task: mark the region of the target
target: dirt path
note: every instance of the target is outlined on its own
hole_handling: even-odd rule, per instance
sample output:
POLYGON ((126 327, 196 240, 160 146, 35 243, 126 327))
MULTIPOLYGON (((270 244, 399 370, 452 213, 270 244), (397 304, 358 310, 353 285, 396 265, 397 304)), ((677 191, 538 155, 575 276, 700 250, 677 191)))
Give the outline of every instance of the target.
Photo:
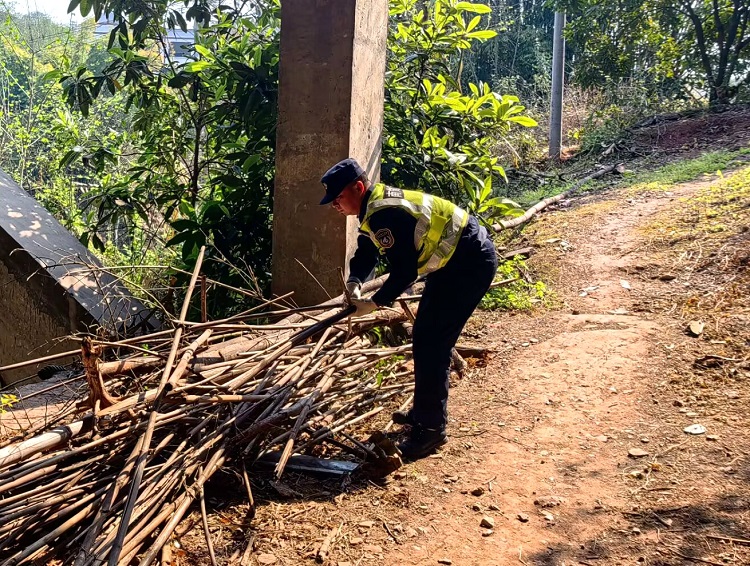
MULTIPOLYGON (((664 210, 678 205, 705 185, 697 183, 681 187, 677 192, 630 199, 615 196, 576 212, 578 226, 556 259, 561 273, 575 274, 559 287, 565 308, 538 316, 482 316, 468 332, 482 333, 481 341, 500 353, 481 374, 468 378, 453 391, 451 401, 451 444, 437 456, 407 467, 386 489, 393 500, 408 493, 408 506, 377 514, 362 507, 364 526, 350 528, 348 555, 337 564, 373 559, 384 564, 427 565, 446 559, 457 565, 683 563, 683 556, 702 556, 711 550, 688 538, 697 512, 699 522, 711 524, 710 509, 693 509, 715 498, 731 516, 735 532, 747 532, 750 504, 745 482, 735 487, 719 469, 737 455, 702 436, 689 437, 682 430, 704 415, 684 407, 689 396, 670 385, 670 372, 677 369, 670 355, 676 343, 691 340, 674 319, 633 310, 665 281, 637 276, 651 260, 639 229, 664 210), (709 453, 710 465, 701 466, 691 452, 709 453), (492 534, 481 526, 484 516, 495 522, 492 534), (641 458, 629 457, 630 448, 649 453, 641 458), (382 520, 390 526, 385 533, 376 528, 382 520), (361 537, 366 544, 362 553, 355 545, 361 537), (693 471, 682 466, 692 461, 693 471)), ((750 556, 739 545, 728 550, 731 563, 743 563, 750 556)), ((702 421, 721 439, 726 423, 702 421)), ((559 225, 566 212, 550 220, 559 225)), ((548 260, 557 252, 548 249, 548 260)))
MULTIPOLYGON (((707 185, 693 182, 668 193, 611 194, 572 210, 549 214, 533 228, 541 248, 534 261, 548 266, 562 308, 530 315, 478 314, 463 336, 497 352, 486 368, 474 370, 451 390, 449 444, 435 456, 404 467, 381 486, 371 482, 352 485, 314 484, 316 492, 294 503, 262 502, 250 528, 220 513, 215 531, 232 531, 217 552, 227 558, 246 547, 249 533, 255 536, 250 564, 311 564, 324 537, 334 533, 327 564, 341 566, 368 565, 468 565, 750 564, 750 495, 745 412, 746 386, 733 382, 704 383, 694 378, 695 340, 684 332, 685 322, 651 303, 691 285, 688 278, 660 259, 643 229, 666 212, 680 215, 686 200, 707 185), (682 430, 695 422, 707 427, 707 434, 690 436, 682 430), (719 535, 736 538, 734 543, 716 540, 719 535), (632 449, 643 451, 639 458, 628 455, 632 449), (495 526, 490 530, 481 525, 484 518, 495 526)), ((206 563, 200 531, 181 541, 193 564, 206 563)), ((296 481, 290 477, 286 489, 302 488, 296 481)))
POLYGON ((641 201, 603 216, 603 223, 572 244, 574 251, 560 258, 560 269, 579 274, 564 299, 572 308, 534 318, 516 317, 510 327, 505 319, 489 325, 485 339, 492 348, 506 353, 493 362, 483 379, 462 384, 451 405, 453 445, 446 452, 457 457, 435 458, 415 465, 409 473, 435 478, 458 476, 456 483, 434 485, 434 501, 425 519, 432 533, 422 541, 385 555, 387 564, 435 564, 442 555, 457 564, 559 563, 566 558, 584 560, 599 554, 596 545, 619 520, 610 511, 627 507, 628 493, 623 477, 636 464, 628 456, 629 447, 642 448, 652 452, 662 450, 660 424, 649 419, 650 387, 659 377, 659 364, 652 364, 660 332, 659 321, 629 314, 637 286, 629 281, 630 291, 621 284, 634 261, 632 252, 638 241, 631 228, 672 201, 664 198, 641 201), (495 520, 494 534, 485 537, 479 524, 485 515, 495 520), (461 492, 481 487, 486 492, 479 497, 461 492))
MULTIPOLYGON (((384 564, 435 564, 443 557, 458 565, 676 563, 711 551, 686 539, 696 515, 689 509, 719 497, 735 526, 747 534, 750 504, 746 475, 736 486, 718 469, 737 455, 702 436, 688 436, 682 428, 700 420, 719 441, 726 423, 701 421, 701 413, 678 407, 685 404, 670 387, 670 355, 675 342, 689 340, 674 321, 650 314, 630 314, 647 291, 644 287, 666 283, 635 276, 649 260, 647 246, 636 230, 665 208, 680 205, 680 198, 695 194, 701 183, 682 186, 677 192, 598 204, 579 216, 589 228, 570 241, 574 253, 559 254, 559 270, 577 274, 564 290, 565 309, 535 317, 500 318, 485 329, 484 343, 504 353, 491 364, 483 376, 463 383, 454 391, 450 410, 452 443, 442 455, 410 466, 398 487, 415 491, 410 507, 422 511, 418 521, 424 532, 390 548, 384 555, 384 564), (712 451, 707 467, 690 453, 712 451), (492 535, 480 524, 483 516, 495 521, 492 535), (649 453, 641 458, 628 457, 630 448, 649 453), (693 463, 693 471, 681 467, 682 459, 693 463), (684 510, 685 522, 674 515, 684 510), (692 493, 677 494, 679 486, 692 493), (726 507, 733 500, 736 513, 726 507), (471 495, 479 487, 483 494, 471 495)), ((727 547, 726 563, 748 563, 747 547, 727 547)), ((414 523, 414 514, 406 511, 391 522, 414 523)), ((697 517, 700 523, 711 523, 714 519, 697 517)))

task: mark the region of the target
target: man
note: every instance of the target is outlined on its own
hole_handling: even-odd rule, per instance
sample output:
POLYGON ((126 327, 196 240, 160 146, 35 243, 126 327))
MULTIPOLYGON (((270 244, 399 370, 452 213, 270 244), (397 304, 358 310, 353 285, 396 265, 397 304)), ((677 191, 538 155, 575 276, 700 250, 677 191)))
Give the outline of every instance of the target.
POLYGON ((381 184, 371 186, 363 170, 354 159, 345 159, 329 169, 321 179, 327 193, 319 204, 329 204, 342 215, 358 215, 360 228, 356 251, 350 261, 347 288, 356 311, 353 316, 363 316, 381 307, 391 305, 403 291, 419 278, 425 277, 426 282, 413 329, 413 354, 415 370, 415 387, 413 407, 408 413, 394 413, 394 423, 411 425, 410 437, 398 446, 405 460, 414 460, 427 456, 446 441, 447 405, 451 352, 465 324, 491 284, 497 270, 497 259, 493 243, 477 220, 452 203, 425 193, 387 187, 381 184), (375 267, 380 255, 386 255, 391 273, 381 288, 369 300, 361 297, 360 287, 375 267))

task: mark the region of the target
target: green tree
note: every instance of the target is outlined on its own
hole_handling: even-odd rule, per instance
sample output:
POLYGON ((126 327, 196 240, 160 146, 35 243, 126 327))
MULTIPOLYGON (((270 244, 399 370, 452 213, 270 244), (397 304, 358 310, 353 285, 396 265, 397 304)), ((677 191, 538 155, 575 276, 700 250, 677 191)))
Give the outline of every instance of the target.
MULTIPOLYGON (((64 162, 83 164, 102 175, 117 163, 126 173, 108 177, 86 195, 86 211, 94 215, 82 239, 101 249, 108 245, 101 235, 105 226, 128 224, 152 231, 154 241, 180 248, 184 267, 191 268, 200 245, 209 244, 208 275, 234 286, 247 286, 243 268, 249 266, 261 285, 267 281, 270 261, 280 22, 278 0, 255 2, 250 9, 242 2, 212 10, 205 0, 186 0, 184 12, 161 0, 72 0, 71 9, 79 8, 83 15, 113 13, 114 29, 108 40, 109 59, 101 64, 67 68, 49 76, 60 81, 69 106, 85 116, 97 112, 102 100, 124 96, 131 147, 126 154, 120 140, 83 139, 66 154, 64 162), (178 62, 169 54, 169 35, 177 30, 185 31, 196 25, 195 45, 189 62, 178 62)), ((515 206, 494 197, 492 182, 504 173, 489 149, 498 137, 514 125, 533 125, 516 98, 497 95, 485 83, 467 84, 463 93, 458 76, 462 57, 474 43, 492 37, 495 33, 479 26, 488 6, 453 0, 391 0, 393 27, 390 38, 386 98, 384 178, 399 184, 446 193, 461 200, 477 213, 510 212, 515 206)), ((235 299, 212 292, 218 312, 235 299)))
POLYGON ((675 85, 705 93, 711 104, 725 104, 731 102, 743 86, 750 84, 750 31, 748 24, 750 5, 742 0, 587 0, 562 3, 561 7, 573 13, 567 32, 570 41, 580 56, 574 74, 575 79, 583 85, 601 85, 624 78, 636 76, 663 90, 675 85))
POLYGON ((490 7, 484 4, 447 0, 437 0, 427 3, 410 0, 396 0, 391 3, 391 19, 386 80, 386 100, 384 118, 383 179, 396 185, 441 193, 465 204, 474 213, 487 216, 515 212, 516 206, 495 196, 493 181, 504 178, 504 171, 491 149, 497 138, 506 134, 513 125, 536 126, 536 122, 522 114, 524 108, 515 96, 503 96, 492 91, 487 83, 469 84, 465 94, 461 89, 462 56, 476 43, 495 38, 496 31, 481 28, 482 16, 490 12, 490 7))
MULTIPOLYGON (((126 97, 133 148, 126 157, 104 143, 80 146, 80 152, 101 175, 113 160, 126 163, 126 174, 92 191, 87 199, 98 220, 83 237, 101 250, 107 244, 99 236, 104 225, 124 223, 152 230, 152 240, 165 246, 179 246, 184 267, 191 268, 201 245, 209 244, 212 251, 205 270, 209 276, 235 286, 247 286, 243 268, 248 267, 265 283, 269 271, 279 46, 278 1, 258 5, 252 14, 240 6, 223 7, 212 14, 207 3, 196 1, 183 14, 162 2, 95 2, 80 2, 81 13, 114 12, 115 27, 109 39, 109 62, 98 69, 84 67, 59 74, 68 104, 85 115, 93 111, 101 99, 122 92, 126 97), (198 25, 191 60, 178 62, 169 48, 170 35, 177 30, 188 31, 188 21, 198 25)), ((221 291, 211 295, 218 306, 230 302, 221 291)))

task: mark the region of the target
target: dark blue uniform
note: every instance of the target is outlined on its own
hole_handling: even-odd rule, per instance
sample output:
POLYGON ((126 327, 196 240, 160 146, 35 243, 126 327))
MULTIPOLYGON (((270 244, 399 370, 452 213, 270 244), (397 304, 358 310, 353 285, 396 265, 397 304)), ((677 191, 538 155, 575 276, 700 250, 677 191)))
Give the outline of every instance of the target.
MULTIPOLYGON (((447 404, 451 353, 465 324, 489 288, 497 269, 497 259, 494 244, 476 218, 470 216, 453 255, 444 267, 426 276, 426 283, 413 330, 413 352, 415 368, 415 391, 412 419, 426 429, 443 430, 447 423, 447 404)), ((378 306, 390 306, 417 278, 417 260, 420 251, 415 246, 414 238, 416 219, 402 208, 388 207, 373 213, 368 221, 373 233, 383 235, 388 244, 384 252, 390 266, 390 275, 381 288, 371 298, 378 306)), ((350 272, 349 280, 361 283, 369 276, 378 261, 379 251, 368 235, 360 233, 357 249, 349 264, 350 272)), ((361 206, 359 220, 363 220, 371 192, 367 191, 361 206)))

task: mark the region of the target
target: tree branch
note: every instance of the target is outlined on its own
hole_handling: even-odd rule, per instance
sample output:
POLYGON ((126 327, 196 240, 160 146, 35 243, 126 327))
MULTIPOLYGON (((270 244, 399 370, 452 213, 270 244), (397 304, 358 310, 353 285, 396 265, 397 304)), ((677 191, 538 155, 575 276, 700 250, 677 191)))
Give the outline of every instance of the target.
POLYGON ((684 12, 692 22, 696 35, 696 40, 698 44, 701 61, 707 76, 710 87, 713 91, 716 86, 714 78, 713 71, 708 54, 702 22, 700 18, 693 9, 692 5, 689 1, 683 0, 680 4, 685 10, 684 12))

